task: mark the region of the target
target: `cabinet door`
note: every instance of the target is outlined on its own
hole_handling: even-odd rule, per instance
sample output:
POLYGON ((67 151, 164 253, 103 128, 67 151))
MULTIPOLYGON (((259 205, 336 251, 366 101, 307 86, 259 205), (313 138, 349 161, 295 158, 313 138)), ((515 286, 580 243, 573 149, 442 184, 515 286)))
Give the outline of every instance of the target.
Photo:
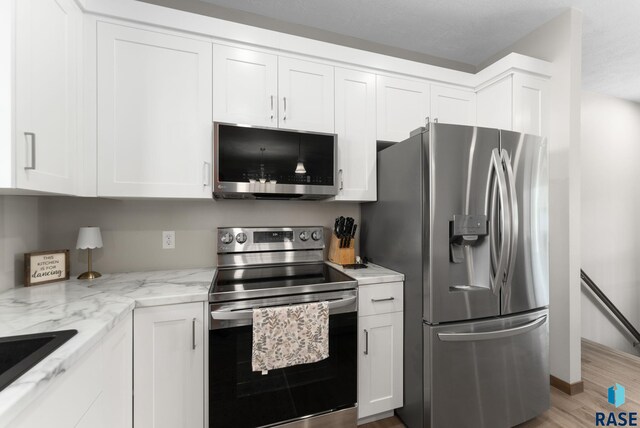
POLYGON ((98 22, 97 83, 98 95, 98 196, 127 197, 165 197, 210 198, 212 193, 211 183, 212 141, 212 82, 211 43, 140 29, 98 22))
POLYGON ((547 110, 543 104, 545 102, 544 93, 546 82, 545 80, 519 74, 513 75, 513 113, 514 131, 535 135, 544 136, 548 135, 545 126, 546 121, 544 115, 547 110))
POLYGON ((404 140, 409 137, 411 131, 425 125, 425 120, 430 114, 429 84, 425 82, 407 80, 389 77, 377 76, 377 140, 397 142, 404 140))
POLYGON ((318 63, 283 57, 279 57, 278 75, 279 79, 279 124, 281 128, 330 133, 334 133, 334 67, 318 63))
POLYGON ((376 201, 376 148, 375 125, 375 75, 346 69, 336 69, 335 112, 335 130, 338 135, 339 194, 334 199, 348 201, 376 201))
POLYGON ((512 119, 513 111, 513 105, 512 101, 513 97, 512 76, 507 76, 479 90, 476 95, 477 101, 477 126, 502 129, 507 130, 513 130, 513 123, 512 119))
POLYGON ((277 126, 277 104, 278 100, 277 87, 277 56, 238 48, 213 44, 213 120, 215 121, 273 127, 277 126))
POLYGON ((435 85, 431 85, 431 117, 441 123, 445 123, 475 126, 476 122, 476 97, 475 93, 471 91, 448 87, 435 85))
POLYGON ((81 14, 73 0, 16 0, 16 72, 15 76, 16 124, 15 142, 16 154, 16 182, 18 188, 57 193, 71 194, 75 192, 75 172, 77 165, 76 149, 78 130, 78 76, 81 27, 81 14))
POLYGON ((359 355, 358 368, 359 372, 358 399, 358 418, 362 418, 402 407, 403 403, 402 378, 403 374, 403 312, 397 312, 379 315, 359 317, 359 355))
MULTIPOLYGON (((104 402, 103 412, 101 416, 102 426, 108 427, 131 428, 133 421, 133 315, 128 315, 126 319, 120 322, 107 337, 103 343, 104 363, 104 378, 101 398, 104 402)), ((96 427, 96 423, 86 425, 96 427)))
POLYGON ((204 423, 204 356, 203 303, 180 304, 136 309, 134 316, 134 427, 167 427, 202 428, 204 423))

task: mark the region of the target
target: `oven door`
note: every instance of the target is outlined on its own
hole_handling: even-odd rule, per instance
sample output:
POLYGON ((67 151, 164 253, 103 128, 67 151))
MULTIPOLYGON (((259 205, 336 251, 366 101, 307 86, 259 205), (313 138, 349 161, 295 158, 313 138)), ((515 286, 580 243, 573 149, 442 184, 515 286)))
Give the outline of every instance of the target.
POLYGON ((329 358, 318 362, 269 371, 266 375, 251 370, 252 342, 251 307, 282 305, 287 298, 265 299, 258 301, 233 302, 211 305, 212 315, 209 337, 209 413, 210 427, 256 427, 272 425, 355 406, 357 401, 357 290, 298 296, 287 304, 326 300, 330 305, 329 330, 329 358))

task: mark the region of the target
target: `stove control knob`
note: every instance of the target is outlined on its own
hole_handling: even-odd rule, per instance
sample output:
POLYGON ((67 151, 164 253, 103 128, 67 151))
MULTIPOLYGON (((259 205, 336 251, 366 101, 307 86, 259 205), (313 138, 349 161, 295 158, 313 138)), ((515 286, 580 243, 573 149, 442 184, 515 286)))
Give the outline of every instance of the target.
POLYGON ((247 240, 247 236, 246 234, 241 232, 242 233, 238 233, 235 238, 237 243, 242 244, 246 242, 247 240))
POLYGON ((319 230, 317 230, 312 232, 312 239, 315 241, 317 241, 321 239, 322 237, 322 232, 319 230))
POLYGON ((303 242, 308 240, 310 236, 309 232, 307 231, 302 231, 299 236, 300 238, 303 242))
POLYGON ((225 232, 221 237, 220 239, 223 244, 229 244, 234 241, 233 240, 234 238, 232 234, 228 232, 225 232))

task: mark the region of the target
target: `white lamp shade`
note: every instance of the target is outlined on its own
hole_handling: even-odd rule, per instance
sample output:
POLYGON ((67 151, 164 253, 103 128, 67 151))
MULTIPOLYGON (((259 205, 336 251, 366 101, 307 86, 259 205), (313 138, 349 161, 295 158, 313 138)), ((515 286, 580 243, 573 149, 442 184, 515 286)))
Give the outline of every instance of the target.
POLYGON ((81 227, 79 231, 76 248, 79 249, 87 249, 102 248, 103 244, 100 228, 98 227, 81 227))

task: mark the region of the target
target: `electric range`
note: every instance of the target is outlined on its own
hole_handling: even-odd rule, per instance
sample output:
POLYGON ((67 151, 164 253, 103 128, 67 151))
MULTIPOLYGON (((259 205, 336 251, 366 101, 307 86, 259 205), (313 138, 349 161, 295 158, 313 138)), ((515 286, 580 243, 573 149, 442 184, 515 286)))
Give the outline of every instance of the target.
POLYGON ((210 427, 255 427, 284 425, 288 427, 307 426, 311 421, 321 426, 334 423, 356 426, 357 416, 357 282, 338 270, 324 263, 325 233, 322 227, 218 228, 217 254, 218 268, 210 289, 209 374, 209 395, 210 427), (309 303, 326 300, 329 304, 329 357, 319 362, 271 370, 266 374, 251 371, 253 309, 309 303))

